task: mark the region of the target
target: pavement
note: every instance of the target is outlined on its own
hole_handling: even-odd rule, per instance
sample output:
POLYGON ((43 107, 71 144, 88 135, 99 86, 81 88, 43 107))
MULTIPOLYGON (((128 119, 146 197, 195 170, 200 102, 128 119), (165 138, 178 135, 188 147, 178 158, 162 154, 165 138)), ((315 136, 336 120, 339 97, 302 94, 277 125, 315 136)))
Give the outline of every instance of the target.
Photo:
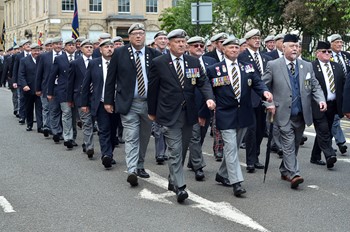
MULTIPOLYGON (((326 232, 345 232, 350 230, 349 216, 350 212, 350 158, 349 154, 339 155, 334 169, 329 170, 324 166, 317 166, 309 162, 315 133, 312 127, 305 129, 308 140, 301 148, 298 157, 305 182, 296 190, 290 189, 290 183, 281 180, 278 168, 281 161, 275 153, 271 154, 270 164, 265 183, 263 183, 263 169, 251 174, 245 172, 245 150, 240 150, 240 159, 245 180, 242 185, 247 191, 244 197, 238 198, 233 195, 232 188, 224 187, 215 182, 215 175, 221 163, 216 162, 212 154, 212 137, 207 136, 203 148, 207 165, 204 169, 206 180, 199 182, 195 180, 194 173, 185 167, 185 177, 190 198, 181 204, 177 203, 174 193, 167 191, 167 183, 168 169, 167 165, 157 165, 154 158, 154 139, 151 138, 147 152, 145 167, 152 177, 148 179, 139 179, 139 186, 131 187, 126 181, 126 173, 124 145, 119 146, 114 153, 117 164, 110 170, 105 170, 101 163, 97 134, 95 138, 95 154, 93 160, 89 160, 80 147, 68 151, 62 143, 56 145, 51 137, 47 138, 36 132, 36 126, 30 133, 25 130, 26 126, 21 126, 12 113, 11 92, 5 88, 0 88, 0 232, 45 231, 148 231, 152 232, 165 231, 193 231, 208 232, 217 231, 224 232, 228 231, 245 232, 252 231, 299 232, 309 231, 326 232)), ((349 139, 350 122, 343 118, 342 122, 345 134, 349 139)), ((261 145, 261 163, 265 161, 266 138, 261 145)), ((79 129, 77 143, 82 145, 82 131, 79 129)))

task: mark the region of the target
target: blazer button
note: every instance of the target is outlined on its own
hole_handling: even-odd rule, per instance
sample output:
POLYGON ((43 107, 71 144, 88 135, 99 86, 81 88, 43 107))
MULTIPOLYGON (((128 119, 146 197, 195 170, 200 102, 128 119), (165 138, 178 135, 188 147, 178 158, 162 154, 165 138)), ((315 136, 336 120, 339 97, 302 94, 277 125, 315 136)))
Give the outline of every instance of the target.
POLYGON ((292 95, 289 96, 292 97, 292 95))
POLYGON ((291 106, 288 107, 291 108, 291 106))

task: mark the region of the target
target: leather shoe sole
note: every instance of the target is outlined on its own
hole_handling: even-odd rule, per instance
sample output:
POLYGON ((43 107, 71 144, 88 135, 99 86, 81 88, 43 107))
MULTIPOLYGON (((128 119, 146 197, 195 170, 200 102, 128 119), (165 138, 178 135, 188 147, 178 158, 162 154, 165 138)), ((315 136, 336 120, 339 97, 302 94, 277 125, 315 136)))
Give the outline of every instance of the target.
POLYGON ((177 196, 177 202, 181 203, 182 202, 186 199, 188 198, 188 193, 184 190, 178 190, 176 194, 177 196))
POLYGON ((287 181, 290 182, 291 180, 288 176, 282 175, 281 176, 281 180, 287 181))
POLYGON ((202 170, 198 170, 196 171, 195 172, 195 178, 198 182, 199 181, 203 180, 205 176, 203 171, 202 170))
POLYGON ((86 155, 87 154, 89 159, 91 159, 93 157, 94 153, 94 149, 89 149, 86 151, 86 155))
POLYGON ((130 173, 127 178, 127 182, 132 186, 137 186, 138 184, 138 179, 136 173, 130 173))
POLYGON ((337 162, 337 158, 334 156, 332 156, 328 158, 327 161, 327 168, 329 169, 334 167, 334 162, 335 164, 337 162))
POLYGON ((64 143, 64 147, 65 145, 68 149, 72 149, 73 147, 73 145, 71 141, 65 141, 64 143))
POLYGON ((223 177, 218 174, 216 174, 215 181, 216 181, 222 184, 223 186, 228 187, 232 187, 232 186, 229 181, 229 180, 223 177))
POLYGON ((255 171, 255 169, 254 165, 247 165, 246 169, 248 173, 254 173, 255 171))
POLYGON ((137 169, 137 175, 142 178, 148 178, 151 176, 143 169, 137 169))
POLYGON ((254 167, 257 169, 264 169, 264 165, 258 162, 254 164, 254 167))
POLYGON ((304 181, 304 179, 303 178, 299 176, 295 176, 291 181, 291 188, 294 189, 298 188, 299 184, 303 183, 304 181))

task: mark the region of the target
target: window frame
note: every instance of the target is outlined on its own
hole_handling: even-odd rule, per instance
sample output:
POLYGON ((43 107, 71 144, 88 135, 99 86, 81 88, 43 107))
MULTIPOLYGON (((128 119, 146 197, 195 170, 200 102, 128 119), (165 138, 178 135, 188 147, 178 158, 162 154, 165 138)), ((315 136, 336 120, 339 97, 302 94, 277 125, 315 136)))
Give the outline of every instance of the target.
POLYGON ((101 0, 89 0, 89 12, 94 13, 101 13, 103 10, 103 1, 101 0), (94 8, 95 8, 96 6, 97 10, 91 10, 91 7, 94 8), (100 7, 100 10, 97 9, 100 7))
POLYGON ((61 11, 64 12, 74 12, 74 0, 62 0, 61 3, 61 11), (68 8, 69 5, 67 4, 71 4, 72 10, 69 10, 63 9, 65 5, 65 8, 68 8))
POLYGON ((146 0, 146 13, 154 14, 158 14, 158 2, 159 4, 158 0, 146 0), (149 10, 152 9, 152 11, 149 10), (156 11, 153 10, 156 9, 156 11))
POLYGON ((126 14, 130 14, 130 10, 131 6, 130 0, 118 0, 118 13, 126 14), (128 11, 122 11, 119 9, 125 9, 128 8, 128 11))

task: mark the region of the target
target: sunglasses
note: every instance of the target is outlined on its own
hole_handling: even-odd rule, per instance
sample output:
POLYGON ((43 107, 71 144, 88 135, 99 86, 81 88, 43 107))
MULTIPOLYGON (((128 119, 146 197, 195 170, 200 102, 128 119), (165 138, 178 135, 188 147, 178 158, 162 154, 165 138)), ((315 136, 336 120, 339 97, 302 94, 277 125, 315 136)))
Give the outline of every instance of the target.
POLYGON ((332 50, 321 50, 319 51, 325 54, 326 53, 331 54, 332 52, 332 50))
POLYGON ((199 48, 204 48, 204 44, 192 44, 194 45, 190 45, 196 48, 201 47, 199 48))

